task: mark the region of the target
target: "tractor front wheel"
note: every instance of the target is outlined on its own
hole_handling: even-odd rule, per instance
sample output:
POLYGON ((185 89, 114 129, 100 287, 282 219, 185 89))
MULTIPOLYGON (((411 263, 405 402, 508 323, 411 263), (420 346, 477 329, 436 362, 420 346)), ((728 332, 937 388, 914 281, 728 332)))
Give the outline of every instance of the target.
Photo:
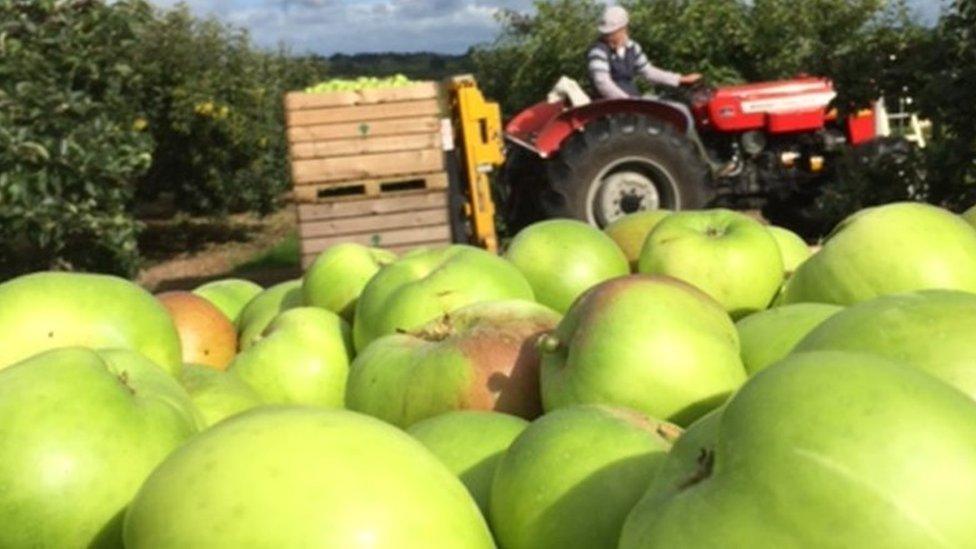
POLYGON ((539 202, 546 217, 565 217, 576 218, 602 227, 625 215, 639 211, 655 209, 694 209, 704 207, 712 197, 707 165, 699 156, 693 143, 666 123, 636 115, 615 115, 594 121, 564 144, 557 157, 547 162, 548 182, 541 190, 539 202))

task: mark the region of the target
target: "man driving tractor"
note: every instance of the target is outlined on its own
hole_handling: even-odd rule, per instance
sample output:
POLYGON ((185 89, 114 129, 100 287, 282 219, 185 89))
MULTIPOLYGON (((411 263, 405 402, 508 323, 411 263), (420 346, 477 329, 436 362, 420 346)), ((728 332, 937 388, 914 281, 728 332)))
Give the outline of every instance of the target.
POLYGON ((701 80, 701 75, 696 73, 684 75, 663 70, 651 64, 638 43, 630 39, 628 30, 629 18, 627 11, 621 6, 608 6, 604 11, 598 26, 601 37, 590 49, 587 54, 589 75, 597 94, 604 99, 620 99, 640 96, 635 79, 639 76, 651 84, 659 84, 674 87, 682 85, 691 85, 701 80))

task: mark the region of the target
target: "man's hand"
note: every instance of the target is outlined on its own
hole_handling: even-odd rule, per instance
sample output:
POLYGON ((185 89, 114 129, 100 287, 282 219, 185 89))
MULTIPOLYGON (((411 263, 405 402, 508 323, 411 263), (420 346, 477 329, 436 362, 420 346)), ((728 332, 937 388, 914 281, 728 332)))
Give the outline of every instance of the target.
POLYGON ((692 74, 682 75, 679 81, 681 85, 686 86, 694 85, 695 84, 702 80, 703 76, 699 73, 690 73, 692 74))

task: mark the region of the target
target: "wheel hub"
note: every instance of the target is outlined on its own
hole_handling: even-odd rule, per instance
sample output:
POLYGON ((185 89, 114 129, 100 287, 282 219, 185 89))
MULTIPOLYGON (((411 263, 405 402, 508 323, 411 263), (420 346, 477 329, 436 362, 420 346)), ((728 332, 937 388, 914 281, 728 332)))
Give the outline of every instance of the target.
POLYGON ((660 197, 656 186, 651 178, 640 172, 627 170, 613 173, 603 179, 594 204, 594 212, 597 222, 602 226, 608 224, 625 215, 639 211, 656 209, 660 207, 660 197))

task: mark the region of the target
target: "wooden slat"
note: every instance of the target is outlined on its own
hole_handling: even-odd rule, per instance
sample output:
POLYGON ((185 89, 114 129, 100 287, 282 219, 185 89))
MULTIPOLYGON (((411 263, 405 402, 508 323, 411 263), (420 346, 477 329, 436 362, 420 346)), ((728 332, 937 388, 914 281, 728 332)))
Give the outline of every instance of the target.
POLYGON ((422 100, 344 107, 302 110, 286 112, 286 121, 288 126, 304 126, 330 124, 345 122, 367 123, 378 120, 438 115, 441 111, 439 102, 435 99, 422 100))
POLYGON ((391 231, 372 233, 362 233, 354 235, 333 236, 302 239, 301 244, 302 254, 309 254, 318 253, 335 244, 343 242, 353 242, 369 246, 388 247, 401 246, 424 242, 448 240, 452 237, 449 225, 436 226, 420 227, 391 231))
POLYGON ((367 215, 390 214, 418 210, 439 208, 446 209, 448 202, 447 193, 442 191, 423 192, 360 200, 341 201, 316 204, 298 204, 298 215, 300 223, 357 217, 367 215))
POLYGON ((298 143, 292 145, 290 151, 292 159, 297 160, 320 158, 328 158, 346 156, 428 149, 439 147, 441 143, 441 136, 437 132, 407 135, 372 137, 359 137, 351 139, 298 143))
POLYGON ((299 143, 369 136, 384 136, 439 132, 441 123, 439 117, 421 117, 385 120, 363 123, 359 122, 306 126, 289 127, 287 131, 287 138, 290 143, 299 143))
POLYGON ((344 157, 325 159, 297 160, 292 162, 292 180, 296 186, 308 183, 322 183, 397 175, 438 171, 443 169, 443 152, 440 148, 431 149, 344 157))
POLYGON ((372 104, 391 102, 437 98, 439 93, 439 85, 435 82, 422 82, 398 88, 356 90, 319 93, 292 92, 285 95, 285 109, 292 110, 372 104))
POLYGON ((381 178, 358 179, 317 184, 306 184, 292 188, 292 195, 297 203, 310 203, 325 201, 359 200, 365 197, 378 197, 384 195, 396 195, 438 189, 444 189, 448 187, 448 178, 445 172, 397 175, 381 178))
POLYGON ((448 222, 446 208, 440 208, 429 210, 425 210, 384 215, 367 215, 362 217, 333 220, 299 223, 299 233, 302 238, 309 238, 325 236, 337 236, 367 232, 375 232, 392 229, 440 225, 448 222))

